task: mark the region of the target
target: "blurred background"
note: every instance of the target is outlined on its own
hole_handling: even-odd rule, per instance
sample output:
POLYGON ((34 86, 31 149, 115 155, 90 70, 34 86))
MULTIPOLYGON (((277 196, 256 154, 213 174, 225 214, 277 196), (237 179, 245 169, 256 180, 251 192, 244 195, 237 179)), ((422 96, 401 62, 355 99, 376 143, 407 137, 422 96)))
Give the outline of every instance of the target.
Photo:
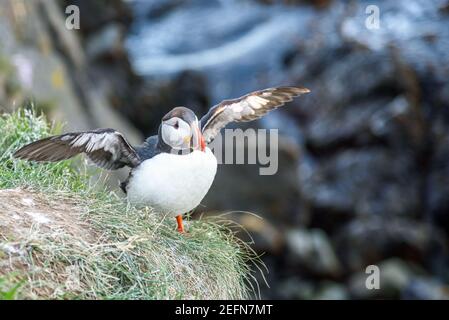
POLYGON ((280 129, 279 172, 273 176, 259 176, 257 165, 220 165, 216 181, 197 213, 213 214, 234 211, 227 216, 243 225, 255 240, 254 249, 260 253, 269 270, 267 277, 270 288, 261 283, 262 298, 291 299, 436 299, 449 298, 449 1, 445 0, 353 1, 317 0, 77 0, 0 0, 0 111, 9 112, 31 100, 52 119, 65 122, 65 130, 79 130, 110 126, 121 131, 134 143, 138 143, 147 135, 155 134, 162 116, 176 105, 188 106, 200 115, 223 99, 238 97, 250 91, 278 85, 298 85, 308 87, 312 92, 249 126, 280 129), (380 290, 368 290, 365 285, 367 265, 380 267, 380 290), (80 9, 80 30, 66 28, 66 7, 74 4, 80 9), (366 11, 369 4, 379 8, 378 28, 372 11, 366 11), (261 219, 247 212, 257 213, 261 219))

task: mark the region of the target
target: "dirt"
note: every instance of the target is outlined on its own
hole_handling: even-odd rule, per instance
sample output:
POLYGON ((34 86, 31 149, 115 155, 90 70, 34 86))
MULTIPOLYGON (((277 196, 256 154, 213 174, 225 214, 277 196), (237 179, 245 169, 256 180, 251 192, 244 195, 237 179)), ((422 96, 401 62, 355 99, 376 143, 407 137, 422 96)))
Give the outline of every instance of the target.
POLYGON ((0 235, 3 239, 6 236, 16 240, 27 238, 34 232, 39 232, 44 233, 49 237, 58 235, 62 232, 74 236, 88 240, 93 240, 93 235, 88 224, 81 220, 82 208, 76 204, 75 200, 71 201, 67 199, 58 199, 57 195, 54 198, 28 190, 20 189, 7 189, 5 190, 0 190, 0 235))

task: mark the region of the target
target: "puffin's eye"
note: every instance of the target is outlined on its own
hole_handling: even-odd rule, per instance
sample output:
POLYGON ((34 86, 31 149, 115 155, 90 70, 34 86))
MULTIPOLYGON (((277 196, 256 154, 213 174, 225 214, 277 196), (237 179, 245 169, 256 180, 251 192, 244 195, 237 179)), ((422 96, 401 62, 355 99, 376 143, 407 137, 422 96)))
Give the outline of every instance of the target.
POLYGON ((179 128, 179 123, 177 120, 175 124, 174 123, 174 128, 177 129, 179 128))

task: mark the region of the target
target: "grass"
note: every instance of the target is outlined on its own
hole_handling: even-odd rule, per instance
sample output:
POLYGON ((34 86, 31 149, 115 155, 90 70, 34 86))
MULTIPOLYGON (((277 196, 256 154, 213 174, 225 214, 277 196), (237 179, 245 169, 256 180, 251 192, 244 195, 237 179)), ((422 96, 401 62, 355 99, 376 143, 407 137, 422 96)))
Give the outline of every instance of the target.
POLYGON ((253 272, 250 267, 258 259, 248 246, 237 238, 230 224, 217 218, 187 222, 188 234, 183 235, 176 233, 174 219, 166 218, 150 209, 138 210, 131 207, 113 192, 100 184, 92 183, 85 165, 77 160, 46 164, 36 164, 12 159, 12 153, 22 145, 51 134, 60 130, 49 126, 45 118, 29 109, 24 109, 0 117, 0 199, 0 252, 0 298, 66 299, 246 299, 254 292, 253 272), (32 219, 37 213, 52 223, 37 222, 32 219), (21 202, 33 203, 30 208, 24 206, 21 202))
POLYGON ((16 298, 17 292, 21 286, 23 282, 16 282, 12 287, 9 280, 8 282, 6 278, 0 278, 0 300, 13 300, 16 298))

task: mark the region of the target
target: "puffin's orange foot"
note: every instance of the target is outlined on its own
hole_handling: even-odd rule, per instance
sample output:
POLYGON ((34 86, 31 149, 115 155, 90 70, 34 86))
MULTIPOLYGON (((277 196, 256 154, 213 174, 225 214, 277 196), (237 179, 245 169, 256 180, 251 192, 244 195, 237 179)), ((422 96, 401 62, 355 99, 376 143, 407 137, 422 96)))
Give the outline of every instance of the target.
POLYGON ((182 215, 177 215, 179 216, 176 216, 177 223, 178 227, 177 226, 177 231, 181 233, 185 233, 184 232, 183 220, 182 215))

